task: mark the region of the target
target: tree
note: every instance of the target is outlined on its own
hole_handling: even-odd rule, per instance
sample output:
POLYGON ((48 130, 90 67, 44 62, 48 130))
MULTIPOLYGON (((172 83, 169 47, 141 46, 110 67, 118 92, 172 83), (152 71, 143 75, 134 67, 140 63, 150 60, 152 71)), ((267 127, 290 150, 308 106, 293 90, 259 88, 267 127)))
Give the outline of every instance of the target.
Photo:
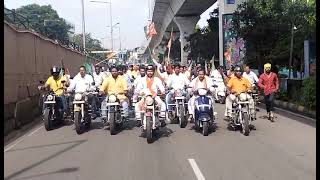
MULTIPOLYGON (((86 33, 86 51, 95 51, 108 50, 103 48, 100 40, 96 39, 91 36, 91 33, 86 33)), ((75 34, 73 38, 74 43, 81 47, 83 47, 83 39, 82 34, 75 34)), ((102 54, 92 54, 93 57, 100 59, 105 59, 104 55, 102 54)))
POLYGON ((16 12, 24 16, 28 19, 30 27, 36 31, 37 32, 51 39, 55 39, 62 43, 67 44, 68 42, 68 33, 71 28, 71 25, 67 23, 65 19, 59 17, 59 16, 55 10, 49 5, 40 6, 36 4, 30 4, 30 5, 19 7, 21 8, 16 9, 16 12))
POLYGON ((250 0, 238 6, 238 7, 233 17, 233 25, 232 29, 234 37, 242 37, 246 43, 246 63, 255 66, 262 67, 262 64, 266 62, 275 62, 281 65, 288 64, 292 23, 297 29, 294 34, 294 52, 293 56, 303 57, 303 41, 306 39, 311 39, 315 40, 315 5, 314 1, 307 3, 306 0, 297 0, 293 3, 292 1, 274 0, 250 0))
POLYGON ((219 12, 218 8, 214 9, 210 14, 210 18, 207 20, 208 24, 209 25, 201 29, 198 25, 196 28, 196 32, 191 35, 187 38, 190 43, 190 47, 191 51, 190 56, 194 60, 199 58, 200 59, 200 63, 205 63, 201 61, 207 60, 211 60, 211 59, 214 55, 217 59, 219 56, 219 21, 218 16, 219 12))

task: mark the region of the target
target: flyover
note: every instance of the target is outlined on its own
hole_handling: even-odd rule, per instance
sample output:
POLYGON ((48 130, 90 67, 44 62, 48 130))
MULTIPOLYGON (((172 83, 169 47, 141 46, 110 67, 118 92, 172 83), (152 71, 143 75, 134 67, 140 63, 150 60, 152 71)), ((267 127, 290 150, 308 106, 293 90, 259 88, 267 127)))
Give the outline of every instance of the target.
MULTIPOLYGON (((157 35, 152 38, 149 44, 150 49, 155 49, 155 52, 158 53, 164 50, 168 41, 170 33, 173 28, 174 33, 176 38, 178 33, 180 37, 181 47, 181 63, 186 65, 189 52, 188 50, 184 50, 184 48, 187 44, 186 38, 194 32, 195 25, 199 20, 202 13, 216 2, 218 0, 154 0, 153 4, 152 15, 152 20, 155 24, 157 35)), ((149 53, 146 50, 145 53, 149 53)))

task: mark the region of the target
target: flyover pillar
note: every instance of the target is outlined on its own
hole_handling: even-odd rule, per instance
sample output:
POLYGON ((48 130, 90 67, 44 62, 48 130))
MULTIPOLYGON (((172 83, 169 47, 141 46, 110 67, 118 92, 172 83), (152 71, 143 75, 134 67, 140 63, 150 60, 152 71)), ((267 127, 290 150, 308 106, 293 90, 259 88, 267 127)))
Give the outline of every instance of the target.
POLYGON ((188 43, 186 38, 193 33, 194 33, 196 24, 199 21, 200 17, 201 16, 189 16, 185 17, 176 17, 174 18, 174 22, 176 23, 179 28, 180 32, 181 53, 181 64, 183 65, 187 65, 187 62, 188 56, 191 51, 191 49, 185 47, 189 47, 190 43, 189 42, 188 43))

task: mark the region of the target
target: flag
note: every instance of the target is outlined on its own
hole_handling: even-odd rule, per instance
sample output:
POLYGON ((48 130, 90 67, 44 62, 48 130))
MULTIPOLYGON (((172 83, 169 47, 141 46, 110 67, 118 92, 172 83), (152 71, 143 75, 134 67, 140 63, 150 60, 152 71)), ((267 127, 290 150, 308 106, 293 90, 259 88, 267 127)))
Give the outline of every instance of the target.
POLYGON ((172 42, 173 36, 173 28, 172 28, 169 41, 167 47, 167 48, 171 49, 172 42))
POLYGON ((154 22, 152 22, 149 24, 148 31, 148 38, 152 38, 155 34, 156 36, 157 34, 155 27, 154 22))

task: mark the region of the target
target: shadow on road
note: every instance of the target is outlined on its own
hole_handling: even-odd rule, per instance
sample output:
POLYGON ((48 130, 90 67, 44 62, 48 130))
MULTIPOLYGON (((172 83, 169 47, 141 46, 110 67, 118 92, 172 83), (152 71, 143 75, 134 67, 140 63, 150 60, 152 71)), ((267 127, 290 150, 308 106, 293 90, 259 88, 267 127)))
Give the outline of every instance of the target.
POLYGON ((37 178, 43 176, 52 175, 50 174, 65 173, 72 173, 79 170, 79 167, 74 167, 70 168, 64 168, 57 171, 45 173, 35 175, 19 178, 14 180, 21 180, 30 179, 37 178))
POLYGON ((87 141, 88 140, 82 140, 78 141, 75 141, 73 142, 74 144, 57 152, 52 155, 37 162, 16 172, 6 177, 4 177, 4 180, 7 180, 12 179, 17 176, 37 166, 41 165, 41 164, 50 160, 70 150, 78 146, 87 141))

